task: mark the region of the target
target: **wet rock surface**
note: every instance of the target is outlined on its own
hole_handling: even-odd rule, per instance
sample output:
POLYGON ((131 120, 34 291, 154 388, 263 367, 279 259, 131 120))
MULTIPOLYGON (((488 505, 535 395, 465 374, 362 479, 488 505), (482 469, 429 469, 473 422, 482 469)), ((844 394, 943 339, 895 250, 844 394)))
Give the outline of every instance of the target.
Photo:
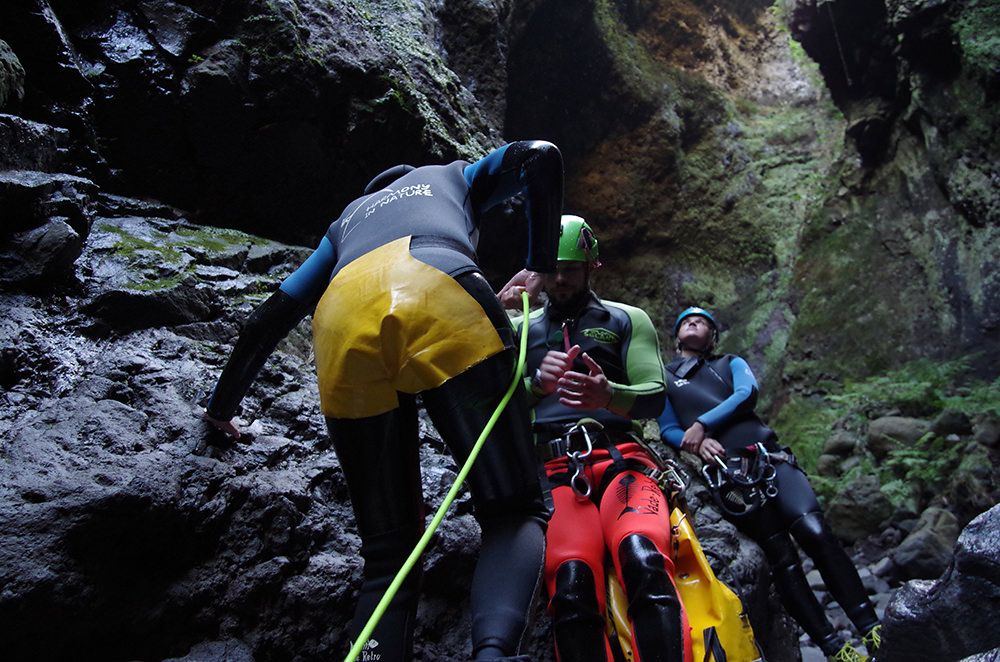
MULTIPOLYGON (((318 410, 305 322, 282 344, 243 404, 249 433, 239 444, 225 444, 199 421, 198 411, 245 316, 308 251, 220 226, 311 244, 373 173, 389 165, 477 157, 505 138, 557 139, 567 162, 567 204, 599 227, 605 264, 596 287, 606 296, 644 306, 665 329, 679 305, 711 305, 724 321, 724 346, 751 358, 766 399, 785 405, 916 357, 949 358, 980 351, 969 371, 995 378, 1000 301, 994 248, 997 240, 996 15, 985 2, 766 2, 584 2, 570 12, 555 1, 264 2, 19 0, 0 4, 0 125, 0 613, 12 659, 71 658, 84 646, 102 659, 328 659, 342 654, 360 566, 347 496, 318 410)), ((827 440, 814 483, 849 487, 825 502, 880 613, 902 580, 924 606, 946 593, 954 602, 993 599, 980 562, 950 546, 958 529, 998 501, 1000 426, 995 408, 946 413, 923 391, 893 407, 863 412, 864 426, 818 433, 827 440), (910 420, 909 428, 872 435, 887 418, 910 420)), ((416 635, 418 660, 464 659, 468 643, 467 592, 478 529, 463 496, 431 548, 416 635)), ((758 549, 733 531, 692 487, 698 533, 718 573, 743 596, 770 661, 818 655, 779 607, 758 549)), ((928 643, 955 655, 978 655, 998 642, 974 639, 975 614, 961 623, 918 620, 928 643)), ((455 470, 431 428, 423 425, 424 488, 427 504, 438 504, 455 470)), ((508 210, 499 210, 500 239, 484 235, 482 254, 511 271, 521 228, 508 210)), ((548 621, 538 606, 526 646, 534 660, 552 659, 548 621)), ((847 635, 847 622, 820 582, 813 582, 832 620, 847 635)), ((903 659, 913 639, 903 629, 892 645, 903 659)))
POLYGON ((939 579, 908 582, 893 598, 887 610, 884 630, 886 660, 933 659, 991 659, 989 654, 1000 645, 1000 636, 992 624, 1000 604, 1000 506, 995 506, 972 521, 962 532, 954 549, 954 559, 939 579))

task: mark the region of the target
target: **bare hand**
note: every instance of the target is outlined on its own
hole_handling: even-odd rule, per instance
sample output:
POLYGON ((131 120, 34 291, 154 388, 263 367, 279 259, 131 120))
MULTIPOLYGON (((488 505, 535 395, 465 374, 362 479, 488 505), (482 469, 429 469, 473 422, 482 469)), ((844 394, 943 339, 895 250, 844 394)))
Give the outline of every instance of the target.
POLYGON ((538 296, 541 291, 543 282, 541 274, 524 269, 517 273, 501 289, 497 296, 504 308, 521 310, 523 306, 521 293, 528 292, 529 304, 533 305, 537 302, 538 296))
POLYGON ((702 423, 695 421, 685 432, 681 444, 681 449, 694 454, 699 454, 699 450, 702 443, 705 438, 705 429, 702 423))
POLYGON ((721 443, 712 438, 705 437, 700 445, 698 449, 698 455, 706 462, 714 462, 716 457, 725 457, 725 450, 721 443))
POLYGON ((542 360, 535 378, 537 385, 546 396, 552 393, 557 389, 559 382, 566 373, 572 370, 573 364, 581 349, 578 345, 574 345, 568 352, 550 350, 542 360))
POLYGON ((235 424, 233 419, 224 421, 213 418, 207 412, 203 412, 202 418, 216 429, 222 432, 227 436, 233 439, 239 439, 242 433, 235 424))
MULTIPOLYGON (((612 388, 602 369, 588 354, 584 353, 580 356, 589 369, 589 375, 573 371, 565 372, 562 378, 558 380, 560 403, 568 407, 576 409, 603 409, 609 405, 612 397, 612 388)), ((580 346, 574 346, 577 350, 580 346)))

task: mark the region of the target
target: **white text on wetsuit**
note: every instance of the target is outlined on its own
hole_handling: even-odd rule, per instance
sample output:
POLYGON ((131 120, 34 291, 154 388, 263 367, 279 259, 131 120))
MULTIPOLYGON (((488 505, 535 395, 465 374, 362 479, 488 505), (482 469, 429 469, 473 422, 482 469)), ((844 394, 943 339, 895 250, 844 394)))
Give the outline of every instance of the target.
POLYGON ((433 197, 430 184, 417 184, 406 186, 385 195, 381 197, 367 206, 365 214, 365 219, 379 208, 400 199, 408 197, 419 196, 433 197))

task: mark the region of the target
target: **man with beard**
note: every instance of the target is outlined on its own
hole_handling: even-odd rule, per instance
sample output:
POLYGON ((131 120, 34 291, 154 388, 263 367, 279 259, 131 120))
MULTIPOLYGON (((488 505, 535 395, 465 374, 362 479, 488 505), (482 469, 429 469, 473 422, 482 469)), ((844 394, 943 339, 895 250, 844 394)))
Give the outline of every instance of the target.
MULTIPOLYGON (((536 448, 544 462, 554 508, 546 539, 545 580, 553 619, 557 657, 563 662, 613 660, 611 645, 605 633, 605 557, 607 548, 627 596, 634 659, 680 661, 692 658, 688 624, 671 575, 669 506, 657 483, 648 475, 659 467, 638 437, 632 419, 656 417, 663 408, 665 387, 657 334, 647 314, 639 308, 600 299, 590 288, 590 273, 599 266, 597 238, 580 216, 562 216, 556 273, 540 276, 549 301, 528 319, 527 387, 533 411, 536 448)), ((499 297, 509 307, 515 307, 522 290, 538 277, 523 272, 506 284, 499 297)))

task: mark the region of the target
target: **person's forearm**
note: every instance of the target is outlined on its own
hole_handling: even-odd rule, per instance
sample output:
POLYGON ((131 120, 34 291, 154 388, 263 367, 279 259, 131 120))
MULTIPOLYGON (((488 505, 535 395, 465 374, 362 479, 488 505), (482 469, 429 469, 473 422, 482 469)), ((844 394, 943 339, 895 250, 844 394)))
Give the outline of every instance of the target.
POLYGON ((257 308, 248 319, 218 381, 206 410, 210 417, 222 421, 231 419, 260 369, 280 341, 298 324, 308 311, 310 306, 299 301, 279 289, 257 308))

